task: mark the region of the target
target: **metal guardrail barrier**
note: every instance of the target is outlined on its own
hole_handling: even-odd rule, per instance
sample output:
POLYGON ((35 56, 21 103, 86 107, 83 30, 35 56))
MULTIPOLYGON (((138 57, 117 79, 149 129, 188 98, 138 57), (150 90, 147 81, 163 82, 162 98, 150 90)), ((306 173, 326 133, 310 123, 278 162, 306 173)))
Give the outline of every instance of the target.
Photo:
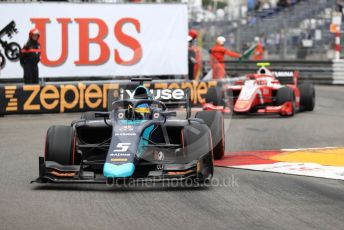
MULTIPOLYGON (((271 63, 270 68, 275 71, 296 71, 296 70, 300 72, 300 81, 308 81, 312 82, 316 84, 333 84, 334 69, 332 61, 291 61, 267 61, 271 63)), ((256 61, 226 61, 226 70, 228 75, 233 76, 239 76, 243 75, 257 71, 256 61)), ((336 74, 344 76, 344 62, 342 68, 336 69, 336 74)), ((344 84, 344 78, 342 78, 342 84, 344 84)))
MULTIPOLYGON (((288 60, 281 61, 271 60, 263 60, 271 63, 270 68, 275 71, 300 71, 300 80, 312 82, 315 84, 344 84, 344 60, 336 61, 310 61, 288 60)), ((226 71, 229 76, 236 77, 256 72, 257 70, 256 61, 225 61, 226 71)), ((126 77, 115 77, 117 78, 109 77, 100 77, 84 76, 86 77, 66 78, 45 78, 41 79, 42 84, 47 83, 54 83, 60 84, 64 82, 71 82, 75 81, 84 82, 97 83, 97 81, 107 81, 126 80, 126 77)), ((22 77, 18 75, 18 78, 8 79, 0 78, 0 85, 17 84, 22 82, 22 77)), ((184 76, 153 76, 153 79, 160 80, 174 81, 179 79, 183 82, 184 76)), ((209 62, 204 60, 205 74, 210 70, 209 62)))
POLYGON ((339 60, 337 61, 333 61, 332 67, 333 71, 333 83, 331 84, 344 84, 344 60, 339 60))

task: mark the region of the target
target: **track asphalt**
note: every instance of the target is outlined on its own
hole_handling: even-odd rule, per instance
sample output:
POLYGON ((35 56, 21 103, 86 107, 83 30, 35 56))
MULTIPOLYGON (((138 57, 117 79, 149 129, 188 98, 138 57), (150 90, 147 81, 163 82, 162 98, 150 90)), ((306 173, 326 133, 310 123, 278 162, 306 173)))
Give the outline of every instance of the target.
MULTIPOLYGON (((104 185, 38 185, 29 183, 38 176, 38 155, 43 153, 45 133, 48 127, 53 124, 69 124, 73 119, 77 119, 81 114, 20 115, 4 116, 0 121, 0 229, 133 229, 137 230, 150 229, 263 229, 341 229, 344 225, 344 181, 315 178, 227 168, 216 168, 213 187, 199 188, 150 186, 124 187, 108 187, 104 185)), ((324 86, 316 86, 317 98, 315 111, 296 114, 294 118, 281 118, 277 116, 240 116, 224 122, 229 127, 226 132, 226 152, 235 151, 268 150, 287 148, 321 147, 332 146, 344 146, 344 87, 324 86)))

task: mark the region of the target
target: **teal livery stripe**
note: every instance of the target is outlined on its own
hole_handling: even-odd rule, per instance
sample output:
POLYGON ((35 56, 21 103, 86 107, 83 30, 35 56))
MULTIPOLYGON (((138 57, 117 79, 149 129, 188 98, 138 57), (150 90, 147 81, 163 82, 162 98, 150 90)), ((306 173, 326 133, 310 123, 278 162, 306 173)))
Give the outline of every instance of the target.
POLYGON ((140 158, 143 153, 145 149, 144 149, 147 144, 148 144, 148 142, 147 140, 151 139, 150 138, 151 132, 153 131, 154 127, 154 125, 150 125, 150 126, 146 128, 143 132, 141 140, 140 140, 138 149, 137 154, 138 158, 139 156, 140 158))
POLYGON ((106 163, 104 164, 103 175, 106 177, 116 178, 127 177, 131 177, 135 170, 135 167, 133 163, 127 163, 119 165, 115 165, 110 163, 106 163))
POLYGON ((121 125, 137 125, 142 123, 148 120, 120 120, 117 122, 121 125))

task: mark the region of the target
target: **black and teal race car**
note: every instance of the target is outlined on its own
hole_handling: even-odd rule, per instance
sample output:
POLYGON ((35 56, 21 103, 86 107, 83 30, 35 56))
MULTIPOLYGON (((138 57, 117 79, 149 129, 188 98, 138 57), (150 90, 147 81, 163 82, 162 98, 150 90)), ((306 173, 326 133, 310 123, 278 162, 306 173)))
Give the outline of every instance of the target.
POLYGON ((44 183, 48 182, 67 183, 105 183, 109 181, 124 183, 134 180, 159 182, 173 179, 179 181, 191 180, 195 182, 203 183, 212 178, 214 171, 212 160, 221 158, 224 154, 224 124, 221 112, 215 111, 201 111, 191 118, 190 100, 187 92, 183 100, 179 101, 178 105, 186 108, 186 118, 178 118, 176 112, 168 108, 170 104, 159 100, 155 100, 150 91, 143 86, 143 81, 148 79, 133 79, 133 81, 140 81, 140 85, 136 87, 133 98, 114 101, 110 112, 85 112, 79 120, 74 121, 68 126, 57 125, 49 127, 46 137, 45 155, 39 158, 39 177, 33 182, 44 183))

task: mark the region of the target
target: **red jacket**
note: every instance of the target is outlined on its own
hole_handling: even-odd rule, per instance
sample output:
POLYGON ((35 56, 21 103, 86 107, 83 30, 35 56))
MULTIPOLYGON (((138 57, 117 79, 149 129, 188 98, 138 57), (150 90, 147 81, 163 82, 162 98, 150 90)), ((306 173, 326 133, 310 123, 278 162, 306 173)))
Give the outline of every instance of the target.
POLYGON ((264 50, 263 46, 261 42, 258 42, 258 43, 254 51, 252 58, 253 60, 258 61, 263 59, 264 50))
POLYGON ((210 50, 211 56, 211 60, 218 63, 223 63, 224 61, 225 55, 230 56, 236 58, 240 58, 241 56, 241 55, 237 53, 227 49, 220 45, 216 44, 210 50))
POLYGON ((200 72, 201 74, 202 66, 202 56, 200 48, 197 46, 194 45, 191 47, 195 53, 196 64, 195 62, 194 67, 194 74, 193 78, 194 80, 198 80, 199 76, 200 72))
POLYGON ((224 63, 225 55, 230 56, 235 58, 239 58, 242 56, 241 55, 237 53, 227 49, 222 46, 218 44, 215 44, 210 50, 210 59, 212 67, 213 73, 213 79, 222 79, 225 75, 225 67, 224 63))

